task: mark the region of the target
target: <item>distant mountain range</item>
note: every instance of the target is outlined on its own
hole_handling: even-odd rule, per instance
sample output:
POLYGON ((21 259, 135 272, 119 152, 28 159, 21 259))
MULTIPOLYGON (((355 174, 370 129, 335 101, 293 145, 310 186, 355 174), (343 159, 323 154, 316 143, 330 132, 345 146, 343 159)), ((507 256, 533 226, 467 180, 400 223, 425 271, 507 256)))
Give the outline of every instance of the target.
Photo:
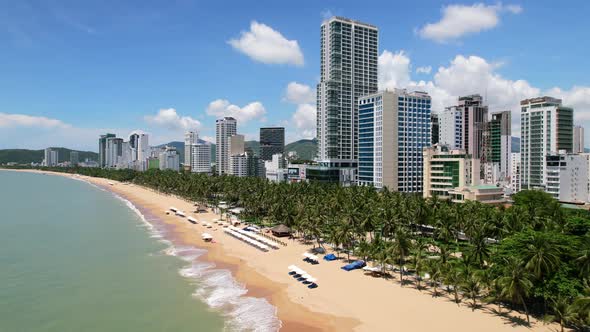
MULTIPOLYGON (((15 162, 20 164, 41 163, 44 158, 44 150, 13 149, 0 150, 0 164, 11 162, 15 162)), ((98 154, 90 151, 79 151, 60 147, 54 149, 58 150, 58 162, 70 161, 70 154, 73 150, 79 152, 79 161, 83 161, 87 158, 96 161, 98 160, 98 154)))

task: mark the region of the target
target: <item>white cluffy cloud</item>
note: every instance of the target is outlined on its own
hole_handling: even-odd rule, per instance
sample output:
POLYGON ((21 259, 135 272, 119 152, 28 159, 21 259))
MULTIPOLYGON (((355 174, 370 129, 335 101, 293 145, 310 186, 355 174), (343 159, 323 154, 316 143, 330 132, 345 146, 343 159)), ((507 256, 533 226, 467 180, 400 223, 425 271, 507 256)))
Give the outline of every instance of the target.
POLYGON ((67 124, 60 120, 39 116, 34 116, 22 114, 14 114, 4 113, 0 112, 0 127, 9 128, 23 127, 38 128, 70 128, 72 125, 67 124))
POLYGON ((503 5, 499 3, 495 5, 487 5, 479 3, 470 6, 466 5, 450 5, 442 8, 442 16, 441 20, 435 23, 429 23, 422 27, 417 32, 421 37, 442 43, 453 40, 456 40, 466 35, 478 33, 496 27, 500 21, 500 14, 508 12, 514 14, 518 14, 522 12, 522 7, 515 5, 503 5))
POLYGON ((254 60, 267 64, 290 64, 298 66, 302 66, 304 62, 303 54, 296 40, 288 40, 279 32, 264 24, 252 21, 250 27, 250 31, 242 31, 239 38, 229 40, 228 43, 235 49, 247 55, 254 60))
POLYGON ((290 82, 287 86, 284 100, 285 100, 298 106, 291 118, 291 123, 296 129, 296 134, 291 137, 294 140, 303 138, 310 139, 316 136, 316 95, 316 91, 307 85, 295 82, 290 82))
POLYGON ((217 99, 210 103, 206 111, 209 116, 222 117, 226 116, 235 118, 239 122, 244 123, 254 119, 258 119, 263 120, 266 111, 262 103, 257 101, 248 104, 242 107, 232 104, 227 100, 223 99, 217 99))
POLYGON ((411 79, 411 59, 402 51, 394 53, 385 50, 379 57, 379 89, 406 88, 410 90, 419 90, 428 92, 432 98, 432 108, 434 112, 441 112, 445 107, 455 105, 459 96, 478 93, 482 95, 492 111, 512 110, 513 135, 519 135, 520 110, 519 104, 520 100, 545 95, 561 98, 564 105, 573 106, 576 121, 583 123, 587 121, 586 126, 590 126, 590 87, 576 86, 569 90, 556 87, 548 90, 544 90, 534 86, 526 80, 511 80, 500 75, 497 71, 501 64, 490 62, 481 57, 457 55, 448 65, 439 67, 431 81, 417 81, 411 79))
POLYGON ((188 116, 179 116, 174 108, 167 109, 160 109, 156 115, 149 115, 144 117, 145 121, 153 125, 163 127, 170 130, 177 131, 182 131, 193 130, 198 128, 202 125, 199 121, 188 116))
POLYGON ((316 91, 309 86, 304 84, 302 84, 295 82, 290 82, 287 86, 285 96, 285 100, 292 103, 296 104, 311 103, 315 103, 316 99, 316 91))
POLYGON ((432 67, 430 66, 422 66, 424 67, 419 67, 416 69, 416 73, 419 74, 430 74, 432 70, 432 67))

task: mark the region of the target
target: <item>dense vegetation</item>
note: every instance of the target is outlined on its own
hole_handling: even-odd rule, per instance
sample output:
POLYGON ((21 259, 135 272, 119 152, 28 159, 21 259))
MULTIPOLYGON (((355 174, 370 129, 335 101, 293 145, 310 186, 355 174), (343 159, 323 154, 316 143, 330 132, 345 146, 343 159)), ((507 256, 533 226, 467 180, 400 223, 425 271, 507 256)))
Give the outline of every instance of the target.
POLYGON ((400 285, 412 284, 419 289, 429 288, 434 296, 441 294, 441 286, 457 302, 466 301, 475 310, 483 301, 497 304, 497 314, 504 314, 503 307, 518 309, 526 313, 528 322, 529 313, 556 321, 561 325, 583 330, 590 322, 590 214, 585 210, 565 209, 547 194, 539 191, 522 191, 514 196, 514 205, 508 208, 491 206, 473 202, 457 204, 435 198, 430 199, 387 191, 378 192, 368 187, 343 187, 312 183, 278 184, 255 178, 217 177, 153 170, 141 173, 128 170, 71 169, 72 172, 124 181, 129 181, 188 199, 215 204, 221 200, 244 208, 244 217, 255 222, 269 224, 284 223, 319 245, 332 244, 346 253, 381 265, 386 276, 393 270, 399 277, 400 285), (430 274, 428 279, 419 278, 426 273, 430 274))
MULTIPOLYGON (((44 150, 11 149, 0 150, 0 164, 4 164, 10 162, 15 162, 20 164, 41 163, 44 158, 44 150)), ((58 150, 59 158, 59 162, 70 161, 70 152, 77 151, 64 148, 55 148, 58 150)), ((87 158, 94 160, 98 160, 98 153, 87 151, 79 151, 79 160, 83 161, 87 158)))

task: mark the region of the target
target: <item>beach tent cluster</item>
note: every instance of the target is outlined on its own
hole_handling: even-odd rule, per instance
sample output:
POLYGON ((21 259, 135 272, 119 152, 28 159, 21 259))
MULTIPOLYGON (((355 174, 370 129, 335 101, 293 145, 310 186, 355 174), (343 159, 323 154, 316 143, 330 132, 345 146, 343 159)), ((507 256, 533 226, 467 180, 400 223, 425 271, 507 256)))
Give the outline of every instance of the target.
POLYGON ((317 283, 317 279, 313 277, 308 273, 302 269, 294 265, 291 265, 288 267, 289 271, 289 275, 290 275, 298 281, 302 282, 303 284, 307 285, 307 287, 311 289, 316 288, 318 287, 317 283))
POLYGON ((270 247, 266 245, 245 235, 238 232, 234 230, 229 228, 224 228, 224 232, 253 246, 263 251, 268 251, 270 247))
POLYGON ((319 257, 315 255, 306 252, 302 254, 304 258, 303 260, 310 263, 316 265, 314 264, 319 264, 319 257))

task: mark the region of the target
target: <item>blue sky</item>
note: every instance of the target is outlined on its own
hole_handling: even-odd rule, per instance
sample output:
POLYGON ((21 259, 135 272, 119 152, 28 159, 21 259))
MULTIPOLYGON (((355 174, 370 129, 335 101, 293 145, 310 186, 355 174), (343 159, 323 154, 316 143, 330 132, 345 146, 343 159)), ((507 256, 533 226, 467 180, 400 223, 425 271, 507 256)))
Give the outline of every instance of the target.
POLYGON ((97 151, 97 135, 109 130, 124 136, 136 128, 149 132, 152 145, 181 139, 186 129, 196 128, 204 138, 214 137, 215 118, 230 114, 239 118, 238 131, 251 139, 257 139, 259 126, 286 125, 287 141, 314 137, 315 87, 319 77, 319 27, 324 18, 331 15, 345 16, 377 25, 380 33, 379 83, 382 88, 402 88, 426 90, 432 95, 435 112, 452 104, 459 94, 484 93, 493 112, 512 108, 515 136, 519 131, 518 100, 545 94, 563 98, 565 104, 575 107, 577 124, 590 124, 590 72, 587 37, 590 26, 587 19, 590 1, 445 2, 433 1, 362 1, 130 1, 60 1, 0 0, 0 101, 0 148, 41 148, 56 145, 97 151))

